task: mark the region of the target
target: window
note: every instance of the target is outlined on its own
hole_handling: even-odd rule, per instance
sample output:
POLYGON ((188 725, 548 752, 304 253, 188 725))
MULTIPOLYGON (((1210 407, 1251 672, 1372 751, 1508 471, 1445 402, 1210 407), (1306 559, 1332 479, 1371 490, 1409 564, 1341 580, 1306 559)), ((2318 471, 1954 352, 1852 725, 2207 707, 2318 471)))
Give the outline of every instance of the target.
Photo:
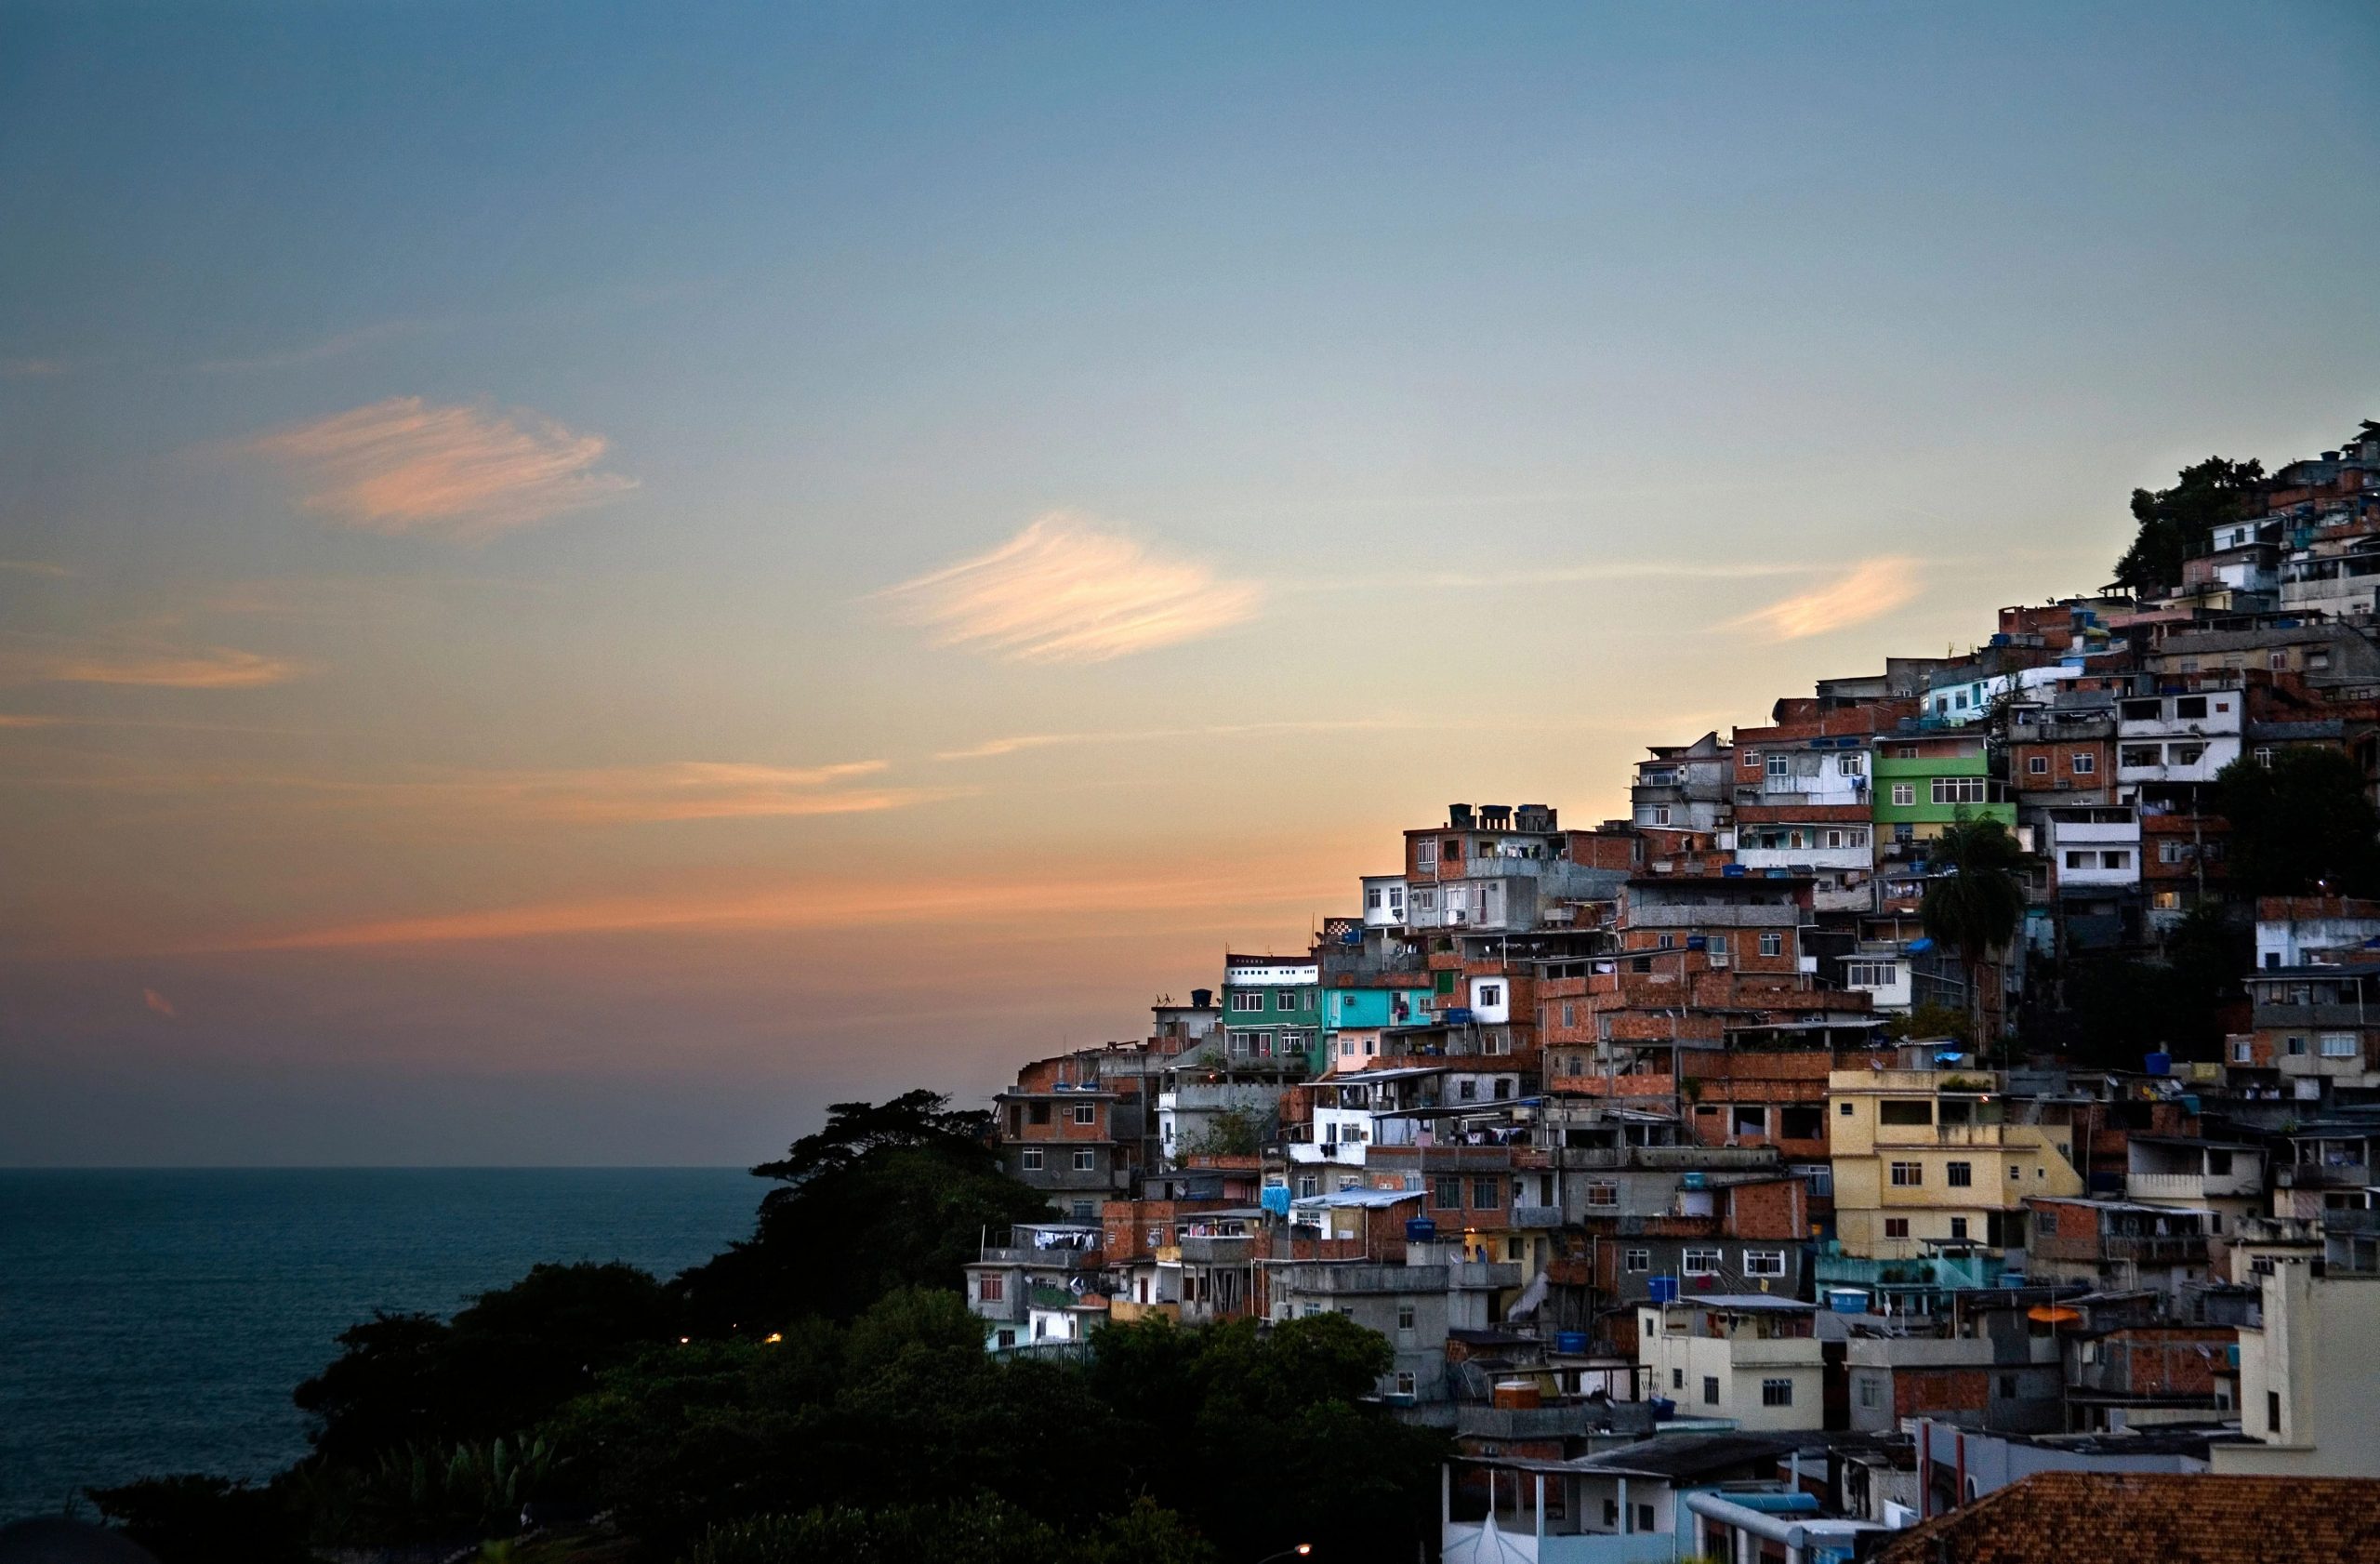
POLYGON ((1367 911, 1379 911, 1382 905, 1382 895, 1381 886, 1366 887, 1365 895, 1365 904, 1367 911))
POLYGON ((1651 1533, 1656 1530, 1654 1506, 1647 1503, 1637 1503, 1635 1506, 1635 1531, 1641 1534, 1651 1533))
POLYGON ((1457 1082, 1459 1101, 1467 1102, 1474 1100, 1476 1093, 1476 1082, 1473 1079, 1465 1078, 1457 1082))
POLYGON ((1416 1306, 1411 1303, 1400 1303, 1398 1309, 1397 1325, 1400 1330, 1409 1331, 1416 1328, 1416 1306))
POLYGON ((1461 1202, 1461 1181, 1458 1175, 1439 1175, 1433 1179, 1431 1203, 1438 1209, 1448 1210, 1460 1209, 1461 1202))
POLYGON ((2070 757, 2070 770, 2076 775, 2090 775, 2096 773, 2096 755, 2090 752, 2075 752, 2070 757))
POLYGON ((1896 986, 1898 976, 1897 963, 1852 961, 1845 964, 1845 986, 1853 987, 1887 987, 1896 986))
POLYGON ((978 1292, 979 1300, 986 1303, 1002 1301, 1004 1296, 1004 1278, 998 1274, 986 1274, 980 1277, 978 1292))
POLYGON ((1672 822, 1672 812, 1669 805, 1653 806, 1649 811, 1649 824, 1656 827, 1668 827, 1672 822))
POLYGON ((1884 1101, 1879 1105, 1879 1121, 1884 1125, 1924 1126, 1933 1124, 1933 1106, 1929 1101, 1884 1101))
POLYGON ((1501 984, 1483 983, 1478 986, 1476 1000, 1477 1004, 1484 1008, 1495 1007, 1503 1003, 1501 984))
POLYGON ((2327 1058, 2350 1058, 2359 1054, 2358 1036, 2350 1032, 2332 1032, 2320 1034, 2319 1050, 2320 1056, 2327 1058))
POLYGON ((1874 1379, 1864 1377, 1856 1384, 1858 1403, 1861 1408, 1871 1409, 1880 1405, 1880 1386, 1874 1379))
POLYGON ((1073 1122, 1078 1125, 1094 1125, 1097 1120, 1097 1105, 1091 1103, 1078 1103, 1072 1106, 1072 1115, 1073 1122))
POLYGON ((1884 1221, 1884 1234, 1887 1239, 1905 1239, 1910 1237, 1910 1219, 1905 1217, 1886 1217, 1884 1221))
POLYGON ((1436 849, 1435 842, 1425 841, 1415 843, 1415 861, 1417 871, 1434 871, 1436 866, 1436 849))
POLYGON ((1923 1164, 1911 1161, 1895 1161, 1890 1166, 1890 1182, 1892 1186, 1901 1187, 1914 1187, 1923 1186, 1923 1164))
POLYGON ((1742 1259, 1742 1272, 1748 1278, 1782 1278, 1786 1273, 1784 1250, 1745 1249, 1742 1259))
POLYGON ((1077 1149, 1072 1153, 1071 1163, 1074 1172, 1091 1172, 1094 1170, 1095 1155, 1091 1149, 1077 1149))
POLYGON ((1759 953, 1764 957, 1775 957, 1782 955, 1782 935, 1779 931, 1763 931, 1759 937, 1759 953))
POLYGON ((1561 1026, 1567 1027, 1575 1026, 1575 1007, 1573 1002, 1566 1001, 1560 1006, 1561 1026))
POLYGON ((1072 1202, 1071 1209, 1072 1220, 1078 1223, 1086 1224, 1096 1222, 1098 1214, 1093 1201, 1078 1200, 1072 1202))
POLYGON ((1443 838, 1440 843, 1440 856, 1443 861, 1452 863, 1460 860, 1463 857, 1461 839, 1455 837, 1443 838))
POLYGON ((1950 1218, 1950 1237, 1954 1240, 1964 1240, 1969 1238, 1969 1219, 1964 1216, 1950 1218))
POLYGON ((1765 1106, 1739 1106, 1734 1107, 1732 1114, 1732 1133, 1738 1135, 1765 1135, 1767 1129, 1767 1114, 1765 1106))
POLYGON ((1838 771, 1845 777, 1856 778, 1864 776, 1866 772, 1865 756, 1860 754, 1844 754, 1837 757, 1838 771))
POLYGON ((1978 776, 1943 776, 1931 779, 1932 802, 1938 804, 1981 803, 1986 801, 1987 786, 1986 779, 1978 776))
POLYGON ((1297 1186, 1297 1199, 1308 1199, 1316 1197, 1320 1194, 1318 1174, 1303 1174, 1299 1177, 1297 1186))
POLYGON ((1765 1407, 1787 1407, 1792 1405, 1792 1380, 1780 1378, 1777 1379, 1764 1379, 1762 1383, 1762 1404, 1765 1407))
POLYGON ((1411 1396, 1417 1392, 1417 1377, 1413 1371, 1399 1371, 1395 1375, 1396 1394, 1411 1396))
POLYGON ((1452 971, 1443 969, 1433 973, 1434 992, 1440 996, 1451 996, 1454 992, 1456 974, 1452 971))
POLYGON ((1719 1404, 1719 1379, 1715 1376, 1704 1376, 1702 1380, 1702 1399, 1705 1404, 1715 1405, 1719 1404))
POLYGON ((1771 755, 1765 758, 1765 775, 1772 780, 1779 780, 1787 778, 1791 773, 1791 762, 1789 757, 1778 755, 1771 755))
POLYGON ((1263 1009, 1263 997, 1261 991, 1235 991, 1231 997, 1231 1009, 1236 1012, 1256 1012, 1263 1009))
POLYGON ((2090 853, 2079 850, 2068 850, 2064 855, 2065 868, 2070 870, 2081 870, 2089 867, 2090 853))
POLYGON ((1610 1207, 1619 1204, 1619 1189, 1616 1183, 1608 1182, 1589 1183, 1585 1187, 1584 1203, 1591 1207, 1610 1207))
POLYGON ((2267 1397, 2267 1418, 2268 1431, 2278 1434, 2281 1431, 2281 1398, 2279 1393, 2268 1391, 2267 1397))
POLYGON ((1913 783, 1903 783, 1897 782, 1891 786, 1891 803, 1897 807, 1910 807, 1915 804, 1915 789, 1913 783))
POLYGON ((1472 1204, 1474 1209, 1492 1210, 1500 1208, 1499 1190, 1499 1180, 1494 1176, 1474 1178, 1472 1185, 1472 1204))
POLYGON ((1640 1248, 1626 1249, 1623 1257, 1623 1269, 1632 1274, 1642 1274, 1649 1272, 1650 1259, 1649 1248, 1640 1248))
POLYGON ((1971 1187, 1973 1183, 1973 1169, 1971 1161, 1954 1160, 1946 1164, 1946 1182, 1950 1187, 1971 1187))
POLYGON ((2302 1036, 2290 1036, 2285 1039, 2284 1051, 2289 1056, 2303 1056, 2306 1052, 2306 1039, 2302 1036))
POLYGON ((2199 762, 2204 754, 2206 746, 2200 743, 2174 743, 2166 746, 2166 758, 2169 763, 2179 765, 2193 765, 2199 762))
POLYGON ((1711 1276, 1720 1274, 1723 1261, 1722 1252, 1716 1249, 1687 1248, 1684 1253, 1683 1270, 1687 1276, 1711 1276))
POLYGON ((2028 758, 2027 768, 2030 775, 2046 775, 2050 769, 2049 756, 2035 754, 2028 758))
POLYGON ((1727 958, 1729 951, 1729 937, 1723 934, 1715 934, 1706 936, 1706 951, 1713 965, 1722 962, 1727 958))
POLYGON ((1685 1376, 1683 1368, 1673 1368, 1672 1372, 1672 1388, 1683 1390, 1685 1384, 1685 1376))
POLYGON ((2102 868, 2109 870, 2122 870, 2129 868, 2131 862, 2130 851, 2105 850, 2100 855, 2102 868))
POLYGON ((1025 1171, 1040 1171, 1044 1165, 1044 1152, 1039 1148, 1027 1147, 1021 1151, 1021 1168, 1025 1171))
POLYGON ((2203 720, 2207 715, 2207 699, 2202 696, 2177 697, 2175 703, 2175 720, 2203 720))
POLYGON ((2162 753, 2161 746, 2153 743, 2122 745, 2119 749, 2119 765, 2126 767, 2155 767, 2162 763, 2162 753))

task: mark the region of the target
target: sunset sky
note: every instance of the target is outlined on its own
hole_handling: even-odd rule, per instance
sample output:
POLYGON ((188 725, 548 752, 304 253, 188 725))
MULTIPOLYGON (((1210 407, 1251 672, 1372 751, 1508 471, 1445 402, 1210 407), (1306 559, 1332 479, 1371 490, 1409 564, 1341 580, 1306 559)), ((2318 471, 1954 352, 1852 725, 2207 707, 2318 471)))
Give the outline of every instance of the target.
POLYGON ((2367 6, 1554 7, 0 5, 0 1163, 749 1162, 813 1126, 826 1101, 932 1084, 975 1103, 1026 1056, 1140 1033, 1151 1000, 1214 983, 1224 948, 1291 950, 1449 800, 1553 802, 1581 825, 1616 812, 1641 747, 1753 720, 1814 680, 1981 640, 1994 606, 2097 586, 2129 536, 2125 494, 2202 455, 2305 456, 2380 411, 2380 20, 2367 6))

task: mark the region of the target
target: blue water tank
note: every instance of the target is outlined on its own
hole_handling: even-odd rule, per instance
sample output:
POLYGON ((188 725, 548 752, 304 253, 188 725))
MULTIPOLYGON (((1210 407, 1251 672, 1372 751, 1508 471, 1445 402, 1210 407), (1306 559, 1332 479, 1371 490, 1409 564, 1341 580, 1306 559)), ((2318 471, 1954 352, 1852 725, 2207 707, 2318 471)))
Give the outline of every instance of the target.
POLYGON ((1699 1191, 1706 1187, 1706 1176, 1704 1171, 1694 1170, 1683 1172, 1681 1178, 1681 1186, 1684 1189, 1699 1191))
POLYGON ((1434 1218, 1410 1218, 1406 1222, 1405 1228, 1407 1241, 1414 1243, 1427 1243, 1435 1241, 1438 1233, 1434 1218))
POLYGON ((1572 1356, 1585 1356, 1589 1348, 1589 1335, 1583 1332, 1556 1332, 1554 1340, 1555 1349, 1558 1354, 1572 1356))
POLYGON ((1666 1421, 1675 1418, 1677 1409, 1674 1401, 1669 1398, 1654 1397, 1650 1402, 1656 1421, 1666 1421))
POLYGON ((1263 1186, 1260 1195, 1260 1205, 1263 1210, 1276 1213, 1287 1213, 1290 1208, 1290 1192, 1287 1185, 1263 1186))
POLYGON ((1652 1276, 1648 1280, 1649 1297, 1654 1304, 1665 1304, 1674 1302, 1679 1294, 1678 1279, 1674 1276, 1652 1276))
POLYGON ((2153 1076, 2166 1076, 2171 1074, 2172 1060, 2170 1054, 2163 1052, 2152 1052, 2145 1055, 2145 1073, 2153 1076))
POLYGON ((1732 863, 1722 867, 1722 878, 1739 878, 1746 877, 1748 871, 1745 866, 1732 863))

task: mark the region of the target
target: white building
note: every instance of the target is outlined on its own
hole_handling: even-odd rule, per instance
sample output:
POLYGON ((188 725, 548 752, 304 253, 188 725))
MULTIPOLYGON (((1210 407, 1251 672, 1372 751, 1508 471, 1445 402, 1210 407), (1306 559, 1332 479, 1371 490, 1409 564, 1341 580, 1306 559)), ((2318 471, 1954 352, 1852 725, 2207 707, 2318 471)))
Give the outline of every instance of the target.
POLYGON ((1639 1308, 1638 1359, 1648 1371, 1654 1394, 1675 1401, 1681 1415, 1732 1419, 1741 1429, 1756 1431, 1818 1429, 1825 1426, 1823 1346, 1814 1332, 1815 1306, 1771 1294, 1697 1294, 1639 1308))
POLYGON ((1361 882, 1365 924, 1368 927, 1399 928, 1405 924, 1408 886, 1403 875, 1362 876, 1361 882))
POLYGON ((2330 1269, 2317 1276, 2312 1250, 2250 1247, 2235 1252, 2235 1264, 2261 1285, 2261 1323, 2240 1329, 2240 1406, 2243 1431, 2258 1442, 2213 1446, 2213 1470, 2219 1475, 2380 1478, 2380 1437, 2374 1436, 2374 1407, 2380 1407, 2380 1274, 2330 1269))
POLYGON ((2120 788, 2212 783, 2223 768, 2241 757, 2245 699, 2240 688, 2213 688, 2187 694, 2123 697, 2117 704, 2117 781, 2120 788))

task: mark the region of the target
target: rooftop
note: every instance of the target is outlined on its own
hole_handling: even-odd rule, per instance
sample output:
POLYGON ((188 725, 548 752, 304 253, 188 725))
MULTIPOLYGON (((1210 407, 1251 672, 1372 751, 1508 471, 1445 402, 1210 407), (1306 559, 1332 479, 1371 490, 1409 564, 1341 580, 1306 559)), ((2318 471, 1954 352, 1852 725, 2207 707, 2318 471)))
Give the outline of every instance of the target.
POLYGON ((2322 1559, 2348 1564, 2380 1564, 2380 1480, 2365 1479, 2162 1474, 2042 1472, 1897 1535, 1872 1556, 1873 1564, 2133 1564, 2150 1558, 2164 1564, 2227 1564, 2259 1558, 2322 1559))

